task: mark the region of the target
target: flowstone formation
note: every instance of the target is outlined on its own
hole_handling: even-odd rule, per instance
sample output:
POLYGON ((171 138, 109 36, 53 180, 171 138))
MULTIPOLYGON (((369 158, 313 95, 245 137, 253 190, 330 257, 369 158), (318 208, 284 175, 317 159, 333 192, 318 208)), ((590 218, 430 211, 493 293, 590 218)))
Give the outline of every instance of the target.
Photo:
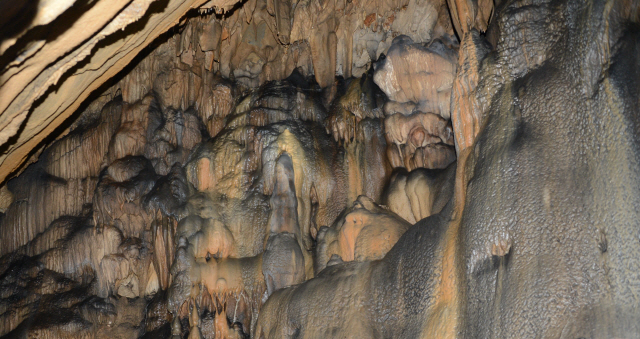
MULTIPOLYGON (((404 35, 388 42, 396 56, 374 66, 372 62, 388 48, 382 46, 364 63, 358 77, 338 78, 324 84, 312 56, 295 52, 296 43, 309 54, 314 41, 282 43, 283 33, 265 35, 265 20, 242 17, 246 7, 225 18, 208 13, 193 18, 181 30, 154 49, 127 74, 90 104, 61 138, 49 145, 21 175, 7 183, 5 190, 9 200, 0 228, 2 238, 3 306, 0 335, 82 336, 228 338, 253 336, 263 303, 276 291, 311 279, 325 267, 343 262, 382 259, 414 221, 443 207, 428 195, 450 199, 455 165, 452 125, 444 111, 433 107, 448 107, 457 46, 451 27, 438 27, 439 37, 422 32, 423 45, 404 35), (447 95, 430 91, 413 93, 396 104, 415 107, 403 114, 385 108, 389 90, 375 84, 393 76, 392 85, 405 78, 401 86, 410 86, 402 69, 378 71, 401 59, 407 48, 416 50, 405 67, 439 68, 446 64, 446 74, 432 76, 447 95), (219 54, 230 50, 219 46, 239 37, 237 58, 252 58, 243 48, 250 48, 262 58, 271 43, 275 53, 295 53, 298 63, 274 62, 291 68, 274 75, 266 64, 253 73, 219 54), (244 44, 250 33, 231 30, 234 24, 258 35, 260 45, 244 44), (398 201, 397 195, 413 206, 409 215, 404 205, 381 205, 383 201, 398 201)), ((439 14, 431 4, 431 33, 439 14)), ((393 35, 388 29, 374 40, 393 35)))
POLYGON ((70 39, 68 49, 55 48, 96 10, 108 7, 100 0, 92 4, 42 2, 37 8, 15 4, 0 16, 0 26, 10 32, 0 42, 2 99, 0 176, 18 169, 0 188, 0 337, 187 338, 631 338, 640 335, 640 191, 639 88, 640 70, 640 4, 632 1, 489 1, 425 0, 307 1, 271 0, 114 3, 107 26, 87 26, 83 42, 70 39), (91 82, 116 73, 145 45, 146 50, 111 82, 91 82), (40 40, 40 34, 65 18, 74 24, 40 40), (82 108, 41 146, 36 145, 76 108, 82 108), (8 16, 33 14, 33 21, 22 26, 7 21, 8 16), (61 81, 59 91, 48 91, 51 81, 61 81))

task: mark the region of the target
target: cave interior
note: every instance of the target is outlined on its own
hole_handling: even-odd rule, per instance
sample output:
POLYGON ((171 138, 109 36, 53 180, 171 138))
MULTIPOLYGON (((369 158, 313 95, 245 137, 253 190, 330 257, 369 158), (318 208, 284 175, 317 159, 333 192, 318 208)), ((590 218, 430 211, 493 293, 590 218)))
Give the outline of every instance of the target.
POLYGON ((0 3, 0 338, 574 338, 640 338, 640 0, 33 0, 0 3))

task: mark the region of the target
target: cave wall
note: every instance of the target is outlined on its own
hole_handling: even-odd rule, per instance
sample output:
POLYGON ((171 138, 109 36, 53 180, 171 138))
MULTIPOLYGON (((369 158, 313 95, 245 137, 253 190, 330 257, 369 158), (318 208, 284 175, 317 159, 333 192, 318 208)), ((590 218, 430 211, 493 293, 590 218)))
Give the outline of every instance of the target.
POLYGON ((132 2, 107 6, 102 2, 13 7, 0 21, 8 29, 2 45, 3 149, 0 173, 9 180, 0 188, 0 337, 102 337, 277 338, 281 337, 574 338, 635 337, 640 333, 638 199, 638 24, 640 5, 632 1, 324 1, 250 1, 242 2, 132 2), (32 23, 23 27, 4 17, 36 12, 32 23), (58 35, 43 32, 61 22, 75 23, 58 35), (104 21, 76 27, 106 7, 104 21), (85 36, 71 34, 83 26, 85 36))

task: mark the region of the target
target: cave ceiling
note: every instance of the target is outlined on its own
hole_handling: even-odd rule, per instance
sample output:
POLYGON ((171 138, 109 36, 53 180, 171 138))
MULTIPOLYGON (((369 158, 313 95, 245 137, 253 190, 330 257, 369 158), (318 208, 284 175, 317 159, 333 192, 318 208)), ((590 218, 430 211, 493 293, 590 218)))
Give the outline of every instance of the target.
POLYGON ((0 337, 187 338, 632 338, 640 336, 640 1, 630 0, 41 0, 0 3, 0 337))
MULTIPOLYGON (((2 4, 8 11, 2 22, 3 38, 0 50, 2 61, 0 116, 0 142, 4 147, 0 162, 0 181, 4 179, 24 162, 32 150, 68 118, 90 94, 128 65, 146 47, 163 33, 176 26, 189 10, 202 6, 205 1, 156 1, 152 0, 120 1, 49 1, 30 1, 2 4)), ((235 2, 211 1, 203 6, 230 9, 235 2)))

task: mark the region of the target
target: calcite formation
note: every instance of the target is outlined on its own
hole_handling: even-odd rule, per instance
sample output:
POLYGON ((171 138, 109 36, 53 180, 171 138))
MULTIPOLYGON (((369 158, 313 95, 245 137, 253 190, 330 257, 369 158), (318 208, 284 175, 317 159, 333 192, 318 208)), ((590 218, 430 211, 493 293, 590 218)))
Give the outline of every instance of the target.
POLYGON ((0 4, 0 337, 173 338, 629 338, 640 335, 640 216, 639 78, 640 4, 632 0, 502 0, 298 0, 48 1, 0 4))

